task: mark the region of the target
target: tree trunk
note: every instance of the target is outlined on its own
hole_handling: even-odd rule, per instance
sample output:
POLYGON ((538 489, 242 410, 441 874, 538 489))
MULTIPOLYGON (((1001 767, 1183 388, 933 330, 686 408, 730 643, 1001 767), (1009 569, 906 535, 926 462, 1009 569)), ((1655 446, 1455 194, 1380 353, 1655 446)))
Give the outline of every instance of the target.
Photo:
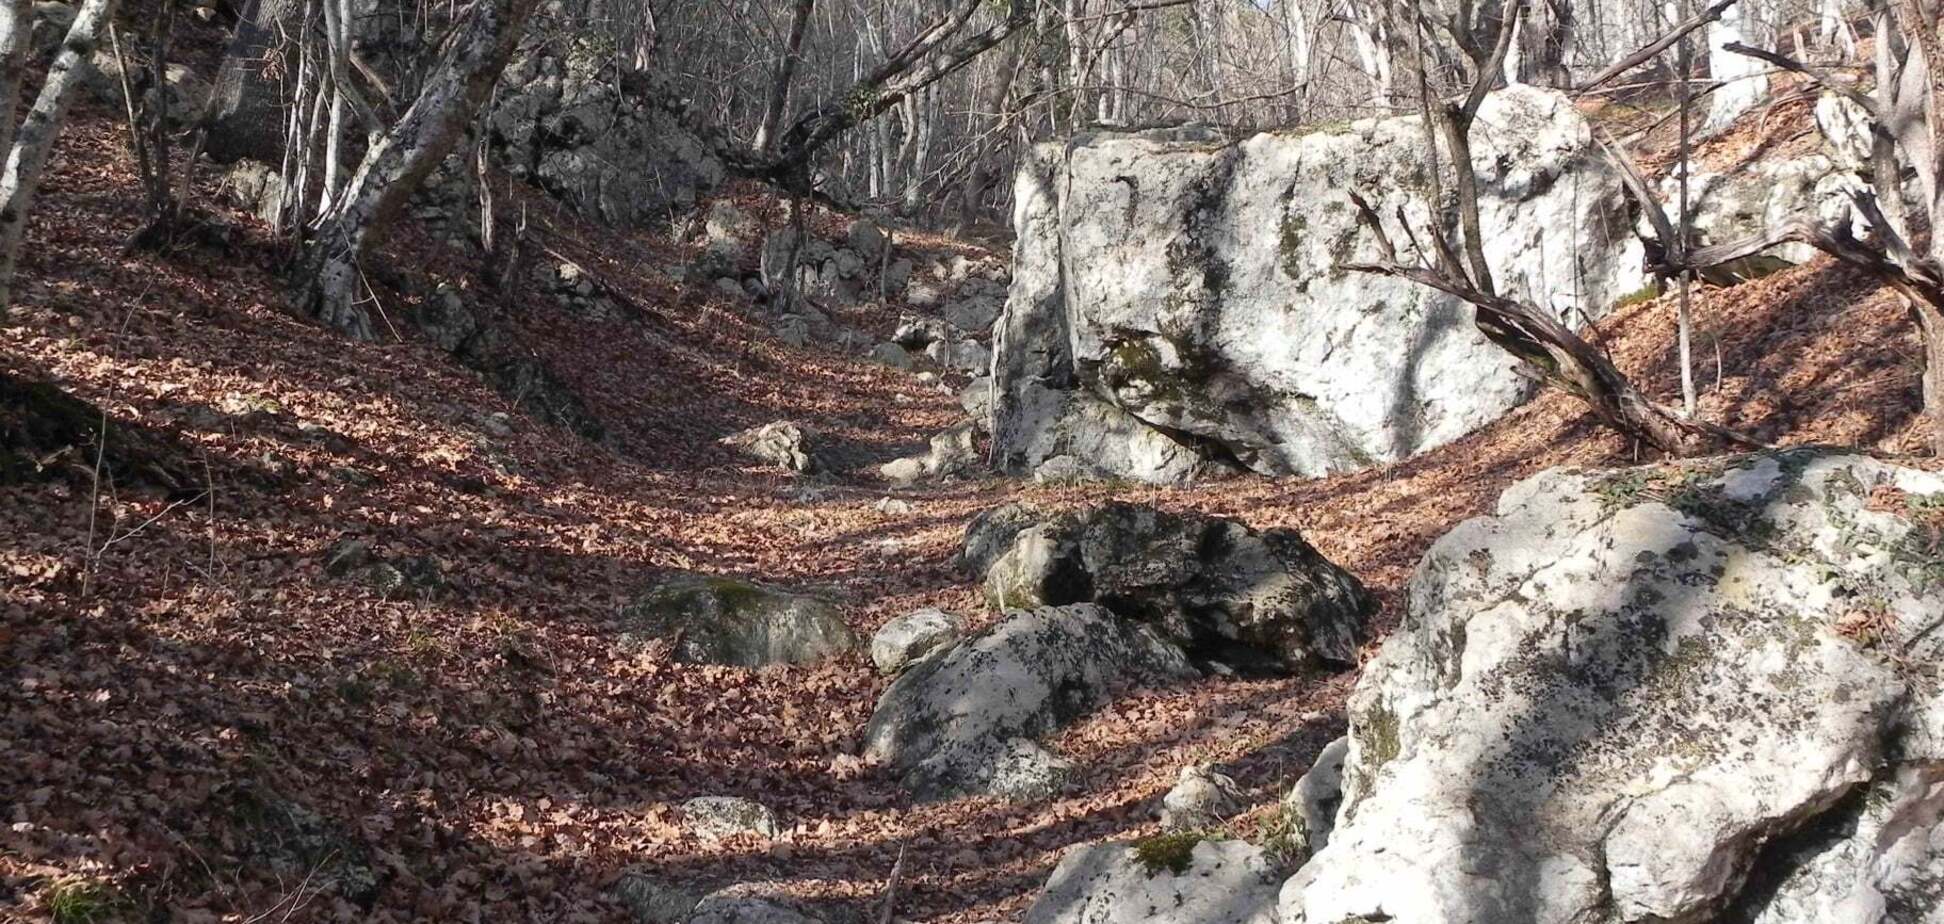
POLYGON ((62 128, 67 108, 91 62, 102 30, 113 15, 117 0, 87 0, 76 16, 51 67, 37 99, 15 133, 0 179, 0 313, 11 304, 11 285, 26 226, 49 156, 62 128))
POLYGON ((801 48, 814 6, 814 0, 795 0, 790 31, 783 55, 770 85, 761 122, 755 140, 755 147, 760 151, 767 151, 771 145, 784 115, 792 82, 801 57, 801 48))
POLYGON ((18 101, 25 78, 33 19, 32 0, 5 0, 0 5, 0 153, 11 149, 15 132, 18 101))
POLYGON ((1930 447, 1934 456, 1944 458, 1944 308, 1916 300, 1914 310, 1918 317, 1925 359, 1922 381, 1923 406, 1931 429, 1930 447))
POLYGON ((298 34, 304 5, 298 0, 249 0, 241 15, 212 87, 211 120, 204 150, 215 160, 226 163, 246 158, 276 166, 283 154, 285 101, 281 81, 274 69, 281 66, 285 72, 294 72, 287 57, 279 54, 283 36, 298 34))
POLYGON ((373 244, 415 190, 453 148, 468 123, 475 117, 517 46, 525 22, 539 0, 482 0, 427 80, 414 103, 391 129, 375 142, 331 209, 323 214, 299 266, 298 309, 358 339, 371 339, 373 332, 369 315, 356 299, 359 257, 373 244))

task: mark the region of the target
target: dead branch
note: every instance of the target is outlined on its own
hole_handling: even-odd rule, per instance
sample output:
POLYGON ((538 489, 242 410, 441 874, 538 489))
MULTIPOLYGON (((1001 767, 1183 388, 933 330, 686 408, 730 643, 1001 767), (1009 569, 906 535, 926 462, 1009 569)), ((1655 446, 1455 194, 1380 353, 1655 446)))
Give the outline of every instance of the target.
POLYGON ((1485 291, 1428 267, 1401 264, 1376 212, 1360 194, 1350 194, 1364 225, 1370 230, 1381 257, 1379 261, 1339 264, 1341 269, 1405 279, 1452 296, 1476 307, 1475 325, 1487 339, 1525 362, 1540 379, 1581 399, 1606 425, 1672 455, 1691 455, 1730 446, 1757 447, 1764 445, 1751 437, 1704 422, 1684 418, 1646 397, 1601 353, 1560 322, 1534 306, 1485 291))
POLYGON ((1730 42, 1721 47, 1727 51, 1766 62, 1784 70, 1796 73, 1809 78, 1821 86, 1859 105, 1875 120, 1881 119, 1876 100, 1857 89, 1854 83, 1841 79, 1830 70, 1800 62, 1783 54, 1749 46, 1738 42, 1730 42))
POLYGON ((1657 56, 1690 33, 1719 19, 1738 0, 1718 0, 1695 16, 1673 27, 1670 31, 1604 69, 1576 90, 1574 95, 1585 95, 1612 79, 1657 56))

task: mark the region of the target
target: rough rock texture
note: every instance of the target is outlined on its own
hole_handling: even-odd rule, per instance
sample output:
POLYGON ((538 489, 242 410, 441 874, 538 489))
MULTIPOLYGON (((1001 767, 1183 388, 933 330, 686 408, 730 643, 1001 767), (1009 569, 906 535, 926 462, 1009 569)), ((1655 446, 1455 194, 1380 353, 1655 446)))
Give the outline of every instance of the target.
POLYGON ((736 449, 750 458, 797 473, 813 473, 823 468, 809 448, 810 439, 805 429, 796 423, 785 421, 776 421, 761 426, 748 429, 724 438, 719 442, 736 449))
POLYGON ((873 635, 870 647, 872 661, 883 674, 892 675, 934 652, 957 641, 962 634, 962 623, 958 617, 935 608, 926 608, 896 618, 888 622, 873 635))
POLYGON ((823 924, 821 919, 796 902, 760 884, 742 884, 721 889, 702 898, 688 919, 688 924, 823 924))
MULTIPOLYGON (((1029 471, 1048 456, 1067 454, 1089 459, 1116 476, 1175 482, 1195 475, 1194 458, 1232 458, 1261 473, 1311 475, 1366 467, 1446 443, 1490 421, 1525 398, 1530 386, 1472 326, 1470 308, 1409 282, 1342 272, 1337 263, 1376 255, 1347 197, 1358 189, 1387 217, 1399 206, 1421 227, 1426 214, 1422 137, 1415 117, 1355 122, 1346 128, 1269 133, 1234 142, 1200 128, 1079 136, 1063 146, 1041 146, 1022 168, 1016 183, 1014 275, 1008 303, 995 331, 999 463, 1007 470, 1029 471)), ((1489 96, 1479 117, 1474 149, 1488 256, 1501 290, 1532 298, 1577 323, 1641 286, 1640 255, 1617 176, 1594 148, 1586 125, 1565 96, 1518 85, 1489 96)))
POLYGON ((969 530, 964 562, 983 563, 985 593, 998 607, 1009 608, 1097 602, 1123 616, 1150 624, 1195 656, 1247 668, 1299 669, 1353 663, 1374 603, 1356 578, 1328 561, 1292 529, 1254 530, 1239 522, 1223 518, 1166 513, 1135 504, 1118 502, 1034 519, 1011 513, 976 520, 969 530))
POLYGON ((632 919, 640 924, 680 924, 688 919, 703 896, 702 892, 687 884, 665 880, 652 873, 636 869, 623 872, 617 879, 612 888, 613 895, 630 912, 632 919))
POLYGON ((1300 778, 1283 799, 1282 808, 1286 828, 1287 850, 1291 859, 1299 862, 1319 852, 1328 842, 1334 826, 1335 816, 1342 803, 1342 775, 1350 740, 1344 736, 1333 741, 1322 750, 1310 769, 1300 778))
POLYGON ((1205 766, 1186 766, 1179 771, 1177 782, 1164 797, 1160 823, 1165 830, 1187 830, 1208 828, 1219 824, 1242 809, 1242 790, 1233 778, 1205 766))
MULTIPOLYGON (((1789 159, 1755 158, 1729 172, 1695 172, 1688 188, 1697 246, 1728 242, 1779 226, 1788 217, 1802 213, 1826 224, 1856 223, 1856 236, 1863 237, 1863 227, 1853 214, 1850 194, 1868 187, 1853 171, 1841 168, 1829 157, 1818 154, 1789 159)), ((1745 267, 1729 267, 1749 277, 1784 266, 1806 262, 1820 252, 1805 243, 1787 243, 1764 252, 1770 260, 1745 267)), ((1679 175, 1663 179, 1659 193, 1672 219, 1679 203, 1679 175)))
POLYGON ((1275 919, 1275 901, 1280 869, 1261 849, 1242 841, 1191 840, 1177 836, 1133 843, 1119 842, 1079 846, 1068 850, 1052 873, 1044 890, 1024 917, 1025 924, 1271 924, 1275 919))
POLYGON ((959 402, 976 428, 982 432, 989 428, 992 405, 991 379, 989 375, 977 375, 959 393, 959 402))
POLYGON ((895 484, 906 485, 929 479, 945 479, 965 474, 977 468, 982 460, 976 445, 976 429, 969 422, 931 437, 925 454, 890 461, 879 468, 881 476, 895 484))
POLYGON ((677 660, 751 667, 780 663, 806 663, 819 661, 857 646, 855 638, 829 601, 760 584, 713 576, 683 575, 663 583, 621 613, 643 636, 675 640, 677 660))
POLYGON ((912 368, 913 362, 910 353, 897 344, 886 342, 878 345, 872 349, 866 358, 871 361, 893 368, 903 370, 908 370, 912 368))
POLYGON ((1021 772, 1020 765, 1038 762, 1044 770, 1058 767, 1031 739, 1046 735, 1110 700, 1119 686, 1186 680, 1198 676, 1181 651, 1146 627, 1119 618, 1100 606, 1080 605, 1012 612, 1001 621, 948 650, 917 663, 896 679, 880 700, 863 736, 866 755, 888 765, 916 795, 931 799, 966 793, 1021 792, 1015 780, 1045 775, 1021 772))
POLYGON ((1283 921, 1538 922, 1637 921, 1932 922, 1943 905, 1944 703, 1940 698, 1944 613, 1944 476, 1832 451, 1795 450, 1615 472, 1547 471, 1506 491, 1494 517, 1471 519, 1435 543, 1411 581, 1408 618, 1370 665, 1352 698, 1343 805, 1329 844, 1283 889, 1283 921))
POLYGON ((667 219, 672 211, 689 208, 723 181, 727 172, 706 143, 685 127, 663 103, 680 98, 647 72, 616 73, 614 52, 593 38, 569 36, 523 48, 504 72, 488 126, 499 160, 514 177, 533 181, 585 217, 620 226, 644 226, 667 219))
POLYGON ((689 829, 704 838, 717 839, 745 833, 753 833, 768 838, 776 838, 780 831, 776 817, 770 809, 754 801, 737 797, 721 796, 705 796, 688 800, 682 804, 683 819, 689 829))

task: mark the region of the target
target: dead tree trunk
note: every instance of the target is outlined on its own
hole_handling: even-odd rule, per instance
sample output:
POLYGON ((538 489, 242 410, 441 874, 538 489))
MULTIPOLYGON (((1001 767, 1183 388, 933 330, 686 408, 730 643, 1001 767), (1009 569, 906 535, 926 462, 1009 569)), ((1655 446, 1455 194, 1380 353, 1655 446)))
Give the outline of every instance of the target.
MULTIPOLYGON (((26 225, 49 157, 61 131, 69 103, 91 63, 100 36, 114 12, 117 0, 87 0, 76 15, 35 102, 12 136, 0 182, 0 315, 11 302, 12 281, 26 225)), ((28 40, 25 30, 31 26, 31 16, 22 19, 16 6, 12 22, 16 35, 0 35, 0 47, 7 48, 7 59, 0 67, 16 90, 28 40)), ((11 127, 12 97, 4 106, 11 127)))
POLYGON ((299 264, 297 305, 298 309, 358 339, 370 339, 373 333, 370 317, 356 298, 360 256, 382 233, 416 188, 453 148, 486 99, 516 47, 525 22, 539 0, 483 0, 472 9, 470 21, 459 28, 413 104, 371 147, 339 196, 321 216, 299 264))

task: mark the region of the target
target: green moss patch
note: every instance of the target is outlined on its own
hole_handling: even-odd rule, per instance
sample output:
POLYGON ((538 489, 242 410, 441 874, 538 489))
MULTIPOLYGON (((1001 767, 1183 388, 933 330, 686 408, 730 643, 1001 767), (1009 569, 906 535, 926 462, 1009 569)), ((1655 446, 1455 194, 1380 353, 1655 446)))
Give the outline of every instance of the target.
POLYGON ((1204 831, 1185 831, 1160 834, 1137 841, 1133 845, 1136 857, 1150 875, 1157 875, 1164 871, 1177 875, 1185 873, 1192 864, 1193 847, 1210 838, 1204 831))

